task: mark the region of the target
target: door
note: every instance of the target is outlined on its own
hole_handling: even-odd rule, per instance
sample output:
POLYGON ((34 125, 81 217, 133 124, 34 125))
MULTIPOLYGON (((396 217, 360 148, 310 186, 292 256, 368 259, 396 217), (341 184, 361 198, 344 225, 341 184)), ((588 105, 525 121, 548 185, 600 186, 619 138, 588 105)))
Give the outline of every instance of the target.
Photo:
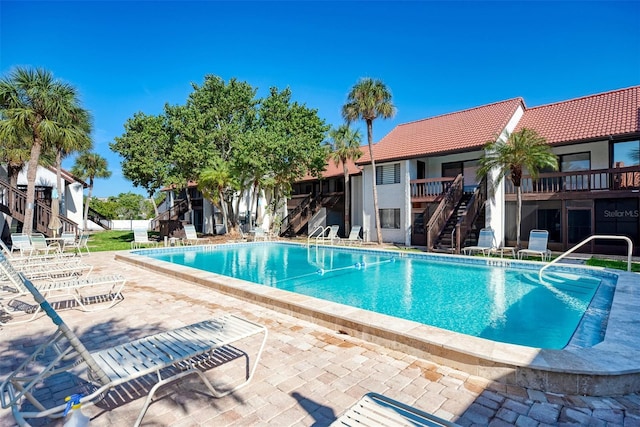
MULTIPOLYGON (((592 218, 593 216, 592 209, 586 209, 568 209, 567 214, 567 238, 568 248, 571 248, 593 234, 592 229, 592 218)), ((579 251, 585 250, 593 253, 593 241, 592 243, 584 246, 579 251)))

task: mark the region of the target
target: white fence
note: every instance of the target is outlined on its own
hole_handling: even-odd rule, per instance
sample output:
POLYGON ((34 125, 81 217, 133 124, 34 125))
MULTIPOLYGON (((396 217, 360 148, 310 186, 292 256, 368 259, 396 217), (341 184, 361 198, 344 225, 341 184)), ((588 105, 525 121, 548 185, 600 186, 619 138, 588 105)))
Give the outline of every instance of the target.
POLYGON ((111 220, 112 230, 126 230, 143 229, 148 230, 150 225, 150 220, 111 220))

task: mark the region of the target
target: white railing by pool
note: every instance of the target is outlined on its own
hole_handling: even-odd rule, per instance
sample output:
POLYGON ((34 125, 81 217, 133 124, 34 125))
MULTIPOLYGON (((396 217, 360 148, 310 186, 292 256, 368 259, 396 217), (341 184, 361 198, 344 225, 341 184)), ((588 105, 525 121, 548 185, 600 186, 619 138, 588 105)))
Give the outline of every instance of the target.
POLYGON ((544 266, 539 270, 539 279, 541 282, 543 281, 542 276, 543 271, 549 267, 553 264, 564 258, 585 244, 593 240, 598 239, 607 239, 624 240, 628 243, 628 248, 627 265, 628 263, 627 271, 631 272, 631 267, 633 248, 633 243, 631 239, 625 236, 613 235, 594 235, 587 238, 569 250, 563 253, 559 256, 544 266))

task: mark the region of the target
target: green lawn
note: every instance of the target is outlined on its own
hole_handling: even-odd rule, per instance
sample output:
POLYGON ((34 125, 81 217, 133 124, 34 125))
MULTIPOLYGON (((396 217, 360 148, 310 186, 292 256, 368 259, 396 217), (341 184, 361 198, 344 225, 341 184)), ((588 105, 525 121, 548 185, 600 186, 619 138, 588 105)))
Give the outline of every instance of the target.
MULTIPOLYGON (((604 267, 613 269, 617 269, 627 271, 627 262, 625 261, 610 260, 604 259, 598 259, 593 257, 586 261, 586 265, 593 266, 604 267)), ((632 262, 631 268, 632 272, 640 272, 640 263, 632 262)))
MULTIPOLYGON (((104 251, 127 250, 131 249, 130 242, 133 241, 133 231, 124 231, 110 230, 108 231, 103 231, 92 233, 89 239, 88 245, 91 251, 104 251)), ((149 232, 150 236, 157 236, 159 233, 149 232)))

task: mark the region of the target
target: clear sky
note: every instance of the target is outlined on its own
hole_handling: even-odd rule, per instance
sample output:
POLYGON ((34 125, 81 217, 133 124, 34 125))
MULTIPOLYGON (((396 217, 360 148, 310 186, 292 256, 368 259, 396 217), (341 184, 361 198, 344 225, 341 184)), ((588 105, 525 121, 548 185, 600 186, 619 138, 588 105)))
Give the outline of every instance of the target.
MULTIPOLYGON (((267 95, 269 87, 291 88, 294 100, 318 110, 319 116, 334 127, 342 123, 340 111, 350 88, 362 77, 381 78, 390 89, 398 112, 394 119, 374 121, 374 141, 378 141, 399 124, 521 96, 529 107, 555 102, 640 84, 640 1, 411 2, 323 1, 254 2, 90 1, 0 1, 0 73, 4 76, 15 66, 40 66, 79 89, 82 105, 92 112, 94 149, 107 159, 113 175, 109 180, 96 180, 94 194, 103 197, 129 191, 144 193, 122 177, 119 156, 109 150, 109 143, 122 134, 125 121, 135 113, 160 114, 165 103, 182 105, 191 91, 190 82, 202 83, 206 74, 218 75, 226 81, 234 77, 259 89, 258 95, 267 95)), ((73 165, 74 157, 64 161, 65 169, 73 165)))

